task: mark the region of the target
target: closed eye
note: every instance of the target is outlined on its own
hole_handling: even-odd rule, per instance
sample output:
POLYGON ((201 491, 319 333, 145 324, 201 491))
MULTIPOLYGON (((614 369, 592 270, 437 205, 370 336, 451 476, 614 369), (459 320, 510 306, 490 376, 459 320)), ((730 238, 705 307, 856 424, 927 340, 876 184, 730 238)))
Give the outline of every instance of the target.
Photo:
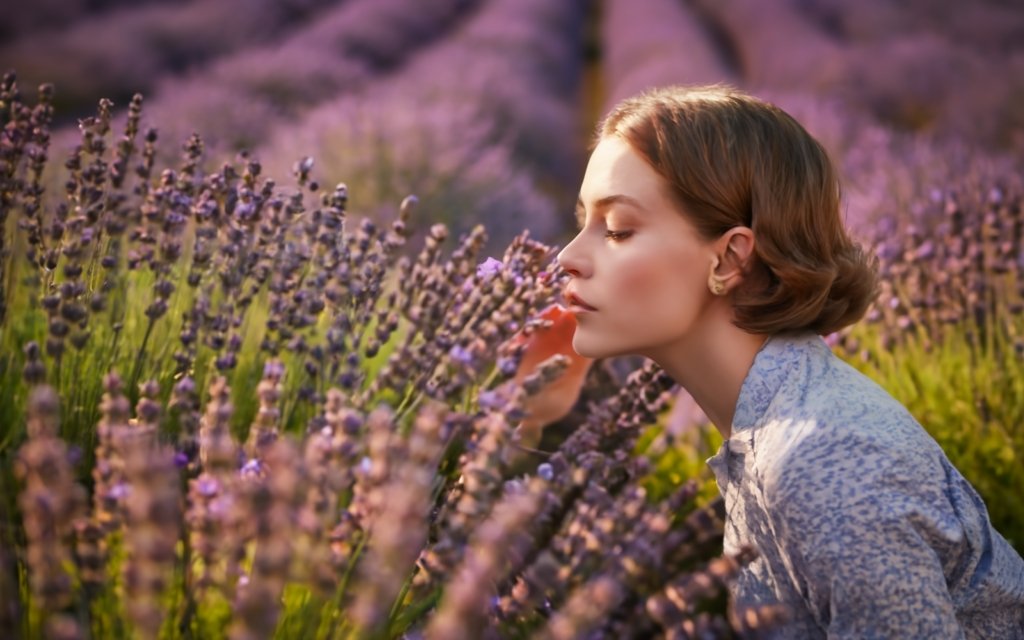
POLYGON ((630 237, 633 233, 633 231, 615 231, 610 229, 605 231, 605 237, 611 240, 616 241, 622 241, 630 237))

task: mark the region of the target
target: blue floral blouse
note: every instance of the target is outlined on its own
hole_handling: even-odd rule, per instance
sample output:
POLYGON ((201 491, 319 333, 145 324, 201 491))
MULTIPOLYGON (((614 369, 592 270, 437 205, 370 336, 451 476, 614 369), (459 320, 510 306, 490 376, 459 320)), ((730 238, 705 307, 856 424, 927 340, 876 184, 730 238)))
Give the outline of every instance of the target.
POLYGON ((738 609, 757 604, 780 603, 789 609, 789 619, 772 638, 1024 639, 1024 562, 1004 538, 992 528, 984 502, 907 410, 876 384, 837 357, 819 335, 774 335, 759 352, 742 386, 729 439, 709 462, 726 503, 725 551, 731 553, 748 544, 760 555, 743 570, 732 590, 738 609))

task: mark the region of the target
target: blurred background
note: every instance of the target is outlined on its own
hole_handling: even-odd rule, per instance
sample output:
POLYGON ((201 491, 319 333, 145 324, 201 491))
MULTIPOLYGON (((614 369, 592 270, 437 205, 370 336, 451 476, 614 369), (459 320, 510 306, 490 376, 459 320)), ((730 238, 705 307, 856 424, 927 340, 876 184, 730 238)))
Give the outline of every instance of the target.
POLYGON ((57 118, 64 126, 55 136, 55 156, 77 142, 76 120, 94 113, 99 98, 110 98, 121 116, 134 92, 145 95, 143 123, 159 129, 161 154, 174 160, 191 131, 201 133, 211 167, 245 149, 262 162, 266 173, 284 182, 302 156, 315 159, 314 176, 325 183, 347 182, 353 210, 369 215, 392 214, 403 196, 415 192, 423 202, 424 216, 463 228, 483 220, 498 247, 525 226, 544 241, 563 242, 572 229, 572 210, 592 130, 601 114, 622 97, 659 84, 723 82, 742 87, 789 110, 826 144, 845 170, 849 223, 860 229, 894 213, 893 206, 970 173, 1019 174, 1024 140, 1024 6, 1014 0, 957 3, 941 0, 318 0, 5 0, 0 33, 0 69, 14 69, 28 98, 42 81, 55 83, 57 118))

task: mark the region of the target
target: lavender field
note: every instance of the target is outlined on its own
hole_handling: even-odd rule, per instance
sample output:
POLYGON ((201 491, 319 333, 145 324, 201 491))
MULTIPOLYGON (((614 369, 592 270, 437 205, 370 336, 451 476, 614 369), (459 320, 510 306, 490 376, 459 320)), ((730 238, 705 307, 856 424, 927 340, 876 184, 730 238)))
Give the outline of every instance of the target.
POLYGON ((756 638, 785 612, 766 607, 740 613, 730 608, 726 588, 748 556, 722 556, 722 506, 705 462, 721 439, 659 368, 629 359, 586 362, 560 340, 573 323, 556 308, 564 277, 552 258, 574 231, 573 207, 596 120, 616 101, 652 85, 725 82, 780 104, 819 137, 843 169, 847 222, 879 256, 883 289, 863 322, 827 338, 835 351, 903 401, 985 499, 994 527, 1024 553, 1024 147, 1024 9, 1007 0, 970 3, 807 0, 39 0, 0 12, 0 374, 0 638, 756 638))

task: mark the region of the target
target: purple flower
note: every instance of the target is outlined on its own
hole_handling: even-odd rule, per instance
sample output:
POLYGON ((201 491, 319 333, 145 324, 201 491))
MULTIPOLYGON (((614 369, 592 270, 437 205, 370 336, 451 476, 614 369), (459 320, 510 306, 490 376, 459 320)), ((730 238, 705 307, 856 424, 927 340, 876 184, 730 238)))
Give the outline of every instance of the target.
POLYGON ((120 482, 111 487, 107 493, 107 497, 117 500, 123 499, 129 494, 131 489, 126 483, 120 482))
POLYGON ((934 256, 935 252, 935 244, 930 240, 926 240, 916 249, 916 257, 921 260, 926 260, 934 256))
POLYGON ((500 273, 503 267, 503 262, 489 256, 485 261, 477 266, 476 273, 477 277, 482 280, 488 280, 494 277, 500 273))
POLYGON ((177 468, 181 469, 186 467, 189 463, 189 456, 185 453, 180 451, 175 453, 174 458, 174 463, 177 468))
POLYGON ((517 372, 518 364, 515 359, 502 357, 498 359, 496 364, 499 370, 503 375, 508 376, 514 375, 517 372))
POLYGON ((490 391, 481 391, 478 393, 477 400, 479 405, 482 409, 493 410, 500 409, 504 404, 504 398, 497 392, 492 390, 490 391))
POLYGON ((219 490, 219 484, 215 478, 209 477, 208 476, 199 479, 197 485, 197 489, 200 495, 207 497, 215 495, 219 490))
MULTIPOLYGON (((172 206, 183 209, 187 209, 191 207, 192 203, 192 199, 187 194, 177 191, 172 194, 172 206)), ((181 222, 184 222, 184 218, 180 218, 181 222)), ((179 218, 175 218, 176 221, 179 218)))
POLYGON ((222 516, 228 513, 232 507, 233 503, 230 496, 222 496, 224 497, 219 497, 211 501, 208 508, 211 514, 217 516, 222 516))
POLYGON ((254 458, 247 461, 242 467, 239 473, 244 476, 249 475, 259 475, 261 472, 263 467, 259 459, 254 458))
POLYGON ((452 359, 462 364, 467 365, 471 364, 473 361, 473 355, 471 351, 462 347, 459 345, 455 345, 450 349, 449 354, 452 359))
POLYGON ((267 378, 268 377, 281 378, 284 373, 284 365, 282 362, 275 360, 269 360, 264 364, 263 377, 267 378))
POLYGON ((195 393, 195 381, 189 376, 185 376, 175 385, 174 392, 180 395, 190 395, 195 393))
POLYGON ((540 464, 537 468, 537 475, 541 478, 546 481, 551 481, 554 476, 554 470, 551 464, 545 462, 540 464))

